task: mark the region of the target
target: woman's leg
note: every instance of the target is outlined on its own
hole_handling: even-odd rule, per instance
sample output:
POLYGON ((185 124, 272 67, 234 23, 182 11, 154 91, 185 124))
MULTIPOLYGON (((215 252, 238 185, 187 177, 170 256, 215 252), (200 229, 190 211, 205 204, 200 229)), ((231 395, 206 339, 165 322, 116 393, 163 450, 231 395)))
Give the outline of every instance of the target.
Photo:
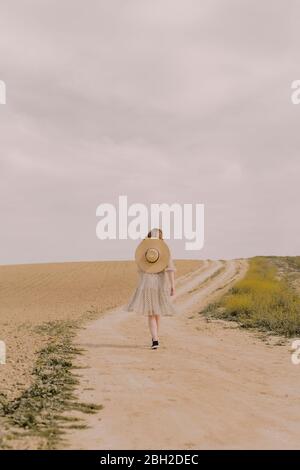
POLYGON ((156 341, 158 340, 157 324, 156 320, 155 315, 149 315, 148 318, 148 323, 151 335, 153 340, 156 341))
POLYGON ((160 320, 160 315, 155 315, 156 326, 157 334, 157 340, 159 336, 160 320))

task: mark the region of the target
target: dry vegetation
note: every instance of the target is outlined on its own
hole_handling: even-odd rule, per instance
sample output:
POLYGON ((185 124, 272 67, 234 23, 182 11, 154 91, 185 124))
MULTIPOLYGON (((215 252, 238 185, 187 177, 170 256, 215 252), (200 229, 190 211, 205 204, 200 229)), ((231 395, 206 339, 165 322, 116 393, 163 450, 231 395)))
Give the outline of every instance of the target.
POLYGON ((242 326, 250 328, 257 328, 264 331, 269 331, 273 333, 289 337, 295 336, 300 334, 300 297, 297 288, 297 280, 299 283, 300 273, 299 257, 292 258, 270 257, 256 257, 249 260, 249 269, 244 279, 238 282, 222 300, 217 304, 211 305, 207 308, 205 313, 224 319, 238 321, 242 326), (293 276, 293 283, 290 277, 293 276))

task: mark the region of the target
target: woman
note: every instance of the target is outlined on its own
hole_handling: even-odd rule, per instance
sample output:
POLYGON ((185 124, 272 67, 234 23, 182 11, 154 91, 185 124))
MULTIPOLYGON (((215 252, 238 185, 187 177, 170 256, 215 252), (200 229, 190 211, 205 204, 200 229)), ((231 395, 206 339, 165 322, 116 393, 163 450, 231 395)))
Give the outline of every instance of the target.
POLYGON ((166 315, 174 315, 176 312, 170 300, 170 296, 174 296, 175 292, 175 285, 174 274, 176 270, 168 248, 163 239, 163 235, 161 229, 152 229, 148 234, 147 238, 149 243, 142 242, 137 249, 136 258, 138 265, 139 281, 138 286, 127 308, 128 311, 134 311, 148 316, 148 322, 150 331, 152 338, 152 349, 157 349, 159 346, 159 340, 158 336, 161 316, 166 315), (143 251, 144 244, 149 246, 147 252, 143 251), (138 249, 142 250, 141 256, 137 255, 138 249), (147 253, 149 254, 151 259, 147 259, 147 253), (158 239, 162 241, 156 241, 151 239, 158 239), (154 255, 157 250, 158 256, 154 255))

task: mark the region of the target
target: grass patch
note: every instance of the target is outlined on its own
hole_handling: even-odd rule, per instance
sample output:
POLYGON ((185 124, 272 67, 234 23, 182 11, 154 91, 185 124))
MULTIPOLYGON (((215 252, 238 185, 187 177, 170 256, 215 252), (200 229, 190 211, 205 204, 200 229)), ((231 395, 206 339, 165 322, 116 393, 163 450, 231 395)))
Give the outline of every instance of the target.
POLYGON ((283 257, 283 260, 285 260, 291 268, 295 270, 300 271, 300 256, 296 256, 292 257, 290 256, 286 256, 288 257, 283 257))
POLYGON ((216 304, 210 305, 204 312, 205 314, 219 318, 229 320, 233 320, 239 322, 241 326, 249 328, 257 328, 264 331, 268 331, 288 337, 296 336, 300 334, 300 298, 290 284, 283 278, 278 276, 278 269, 273 257, 256 257, 249 260, 249 269, 244 278, 235 284, 233 288, 216 304))
MULTIPOLYGON (((75 388, 78 383, 78 378, 74 373, 73 361, 75 356, 83 352, 73 345, 72 341, 79 323, 67 321, 46 322, 37 328, 39 332, 48 336, 48 344, 39 352, 33 372, 34 381, 32 385, 17 398, 11 401, 7 400, 6 395, 0 394, 0 416, 4 417, 13 430, 23 431, 18 436, 34 436, 40 438, 40 448, 55 449, 61 440, 66 428, 71 426, 77 429, 85 427, 78 418, 63 415, 66 411, 79 410, 84 413, 96 413, 103 406, 90 403, 80 403, 74 394, 75 388)), ((2 436, 1 446, 5 447, 5 440, 2 436)))

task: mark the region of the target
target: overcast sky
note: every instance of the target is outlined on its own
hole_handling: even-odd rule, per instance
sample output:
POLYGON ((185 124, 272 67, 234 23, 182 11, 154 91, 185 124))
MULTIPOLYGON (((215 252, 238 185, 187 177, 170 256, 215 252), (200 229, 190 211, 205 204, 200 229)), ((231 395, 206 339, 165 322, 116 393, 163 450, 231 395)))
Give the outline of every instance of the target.
POLYGON ((300 3, 296 0, 88 0, 1 0, 0 29, 0 77, 7 85, 7 105, 0 105, 0 164, 1 264, 76 260, 131 259, 136 242, 128 241, 100 242, 96 237, 96 207, 103 202, 117 203, 119 194, 127 194, 129 203, 205 203, 205 247, 199 252, 185 252, 183 242, 171 242, 175 257, 214 258, 248 257, 259 254, 300 255, 299 219, 300 129, 300 107, 291 103, 291 81, 300 78, 299 54, 300 34, 300 3))

